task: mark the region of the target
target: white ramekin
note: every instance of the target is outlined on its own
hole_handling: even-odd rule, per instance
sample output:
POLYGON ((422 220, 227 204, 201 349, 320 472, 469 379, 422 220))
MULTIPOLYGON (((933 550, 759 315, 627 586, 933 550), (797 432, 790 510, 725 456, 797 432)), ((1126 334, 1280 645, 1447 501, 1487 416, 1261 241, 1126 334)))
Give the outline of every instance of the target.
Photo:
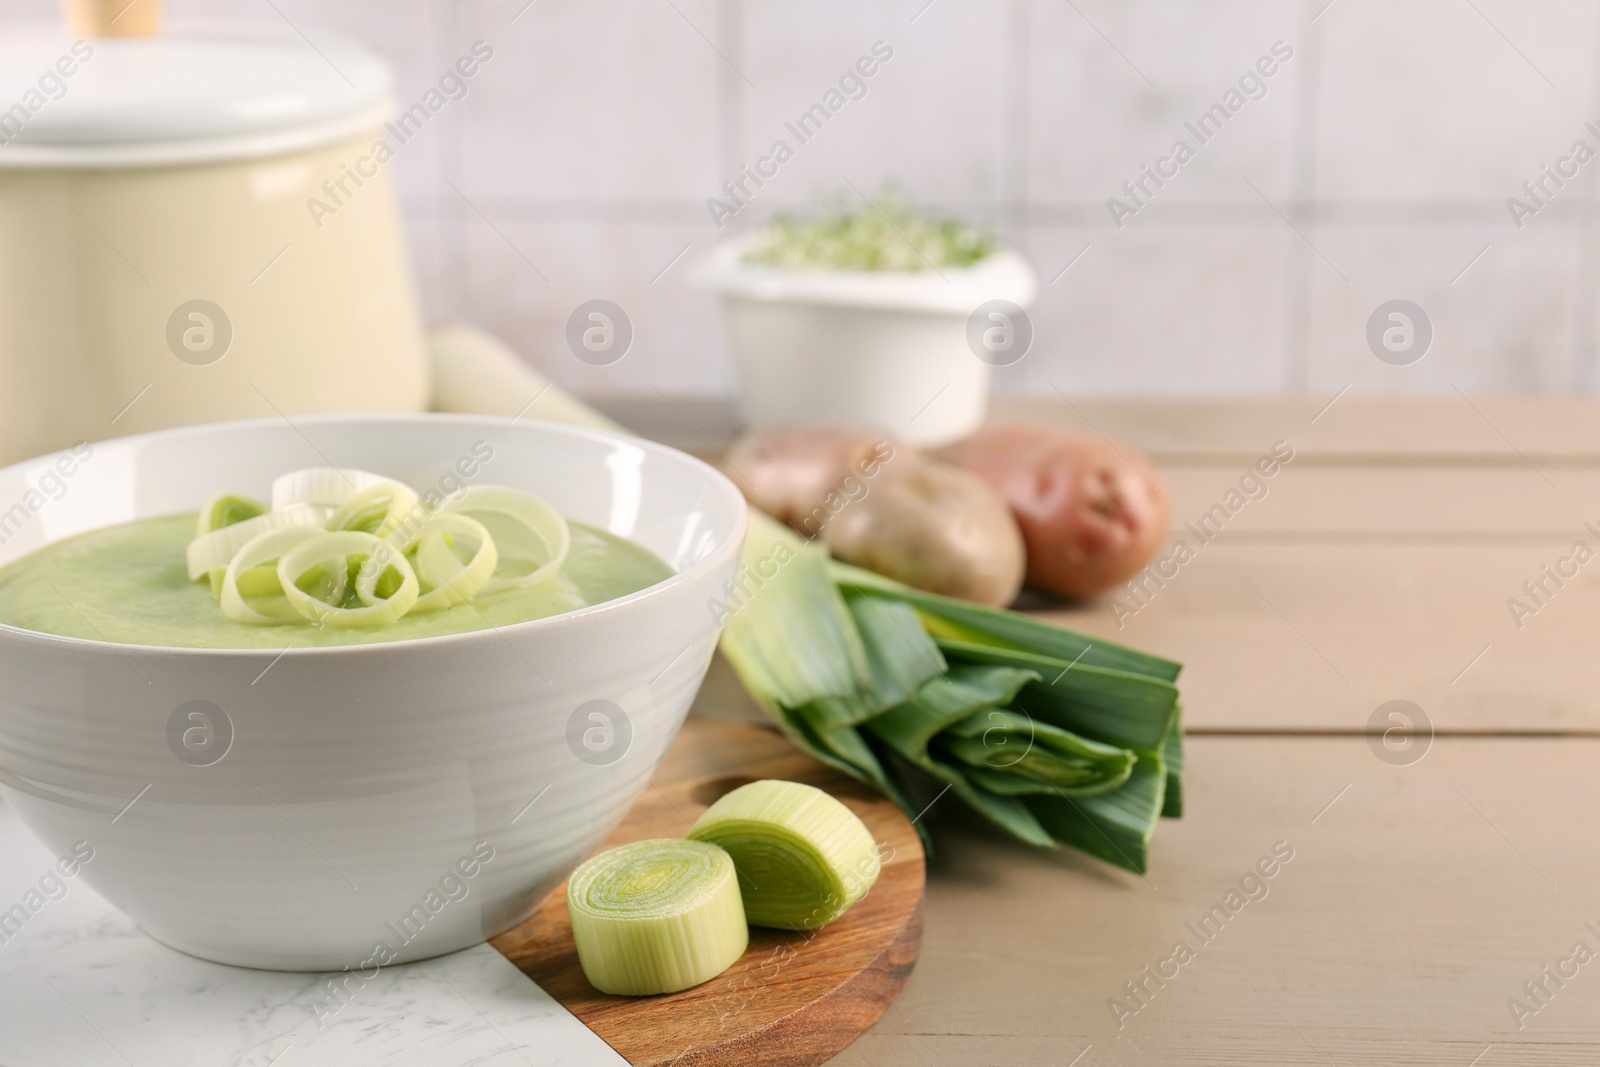
POLYGON ((787 270, 744 263, 744 255, 763 236, 759 231, 722 244, 695 270, 694 281, 722 295, 729 341, 737 369, 741 415, 749 426, 800 422, 863 423, 880 427, 912 444, 942 444, 974 431, 985 415, 991 368, 1022 357, 979 353, 969 337, 969 323, 985 304, 1000 300, 1025 309, 1037 291, 1035 277, 1026 260, 1010 249, 999 250, 970 268, 898 272, 787 270))

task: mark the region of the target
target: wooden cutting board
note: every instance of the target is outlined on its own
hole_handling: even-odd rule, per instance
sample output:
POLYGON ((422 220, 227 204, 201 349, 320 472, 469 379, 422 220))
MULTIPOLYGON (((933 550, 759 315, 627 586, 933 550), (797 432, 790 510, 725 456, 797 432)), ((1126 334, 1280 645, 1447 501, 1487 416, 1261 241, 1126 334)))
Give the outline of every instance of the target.
POLYGON ((835 923, 812 934, 753 928, 745 955, 720 977, 680 993, 644 998, 613 997, 592 989, 580 969, 567 916, 564 884, 550 895, 531 919, 490 942, 632 1064, 695 1067, 758 1063, 768 1067, 802 1067, 826 1061, 874 1023, 901 989, 915 962, 920 947, 925 859, 915 830, 900 808, 855 780, 831 770, 802 753, 770 727, 691 716, 667 754, 651 785, 602 848, 647 838, 682 836, 711 802, 736 787, 761 778, 780 778, 813 784, 839 798, 862 818, 887 856, 873 890, 835 923))

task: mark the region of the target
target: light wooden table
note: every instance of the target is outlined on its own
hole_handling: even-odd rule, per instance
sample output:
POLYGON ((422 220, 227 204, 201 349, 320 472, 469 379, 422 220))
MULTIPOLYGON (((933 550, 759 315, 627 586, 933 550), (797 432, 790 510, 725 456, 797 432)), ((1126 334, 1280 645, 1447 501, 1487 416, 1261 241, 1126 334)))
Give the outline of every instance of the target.
MULTIPOLYGON (((1185 818, 1160 825, 1148 878, 1138 878, 1077 855, 1040 853, 1004 842, 953 806, 933 812, 939 851, 930 864, 923 957, 902 995, 876 1027, 833 1061, 842 1065, 1433 1064, 1455 1067, 1600 1062, 1600 676, 1600 404, 1519 400, 1364 401, 1349 397, 1246 403, 1061 403, 1000 406, 997 420, 1029 419, 1102 430, 1155 458, 1173 493, 1175 530, 1207 513, 1278 440, 1292 444, 1296 457, 1121 628, 1106 602, 1045 610, 1051 619, 1180 659, 1189 735, 1185 818), (1396 755, 1366 733, 1375 708, 1395 698, 1416 702, 1432 722, 1432 741, 1396 755), (1279 841, 1294 856, 1206 941, 1194 928, 1279 841), (1522 590, 1583 540, 1597 556, 1535 602, 1522 590), (1162 964, 1180 940, 1194 953, 1186 964, 1162 964), (1515 596, 1539 610, 1516 620, 1506 602, 1515 596), (1143 981, 1143 999, 1130 997, 1124 983, 1143 981)), ((704 450, 727 433, 726 411, 689 406, 673 412, 617 411, 647 432, 704 450)), ((702 714, 748 714, 735 683, 718 671, 701 694, 702 714)))

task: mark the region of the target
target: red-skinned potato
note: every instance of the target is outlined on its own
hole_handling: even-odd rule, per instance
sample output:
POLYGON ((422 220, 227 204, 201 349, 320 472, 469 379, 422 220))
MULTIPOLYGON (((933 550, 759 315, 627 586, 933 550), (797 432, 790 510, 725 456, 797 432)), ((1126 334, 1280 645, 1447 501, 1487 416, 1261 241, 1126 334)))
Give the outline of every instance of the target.
POLYGON ((1008 425, 989 427, 937 453, 938 458, 972 472, 996 491, 1010 506, 1026 542, 1028 583, 1067 597, 1088 597, 1111 589, 1138 573, 1160 547, 1169 522, 1169 498, 1158 473, 1146 459, 1101 437, 1040 426, 1008 425))
POLYGON ((924 590, 993 606, 1010 605, 1021 588, 1025 566, 1023 538, 1005 502, 980 479, 956 467, 906 457, 865 485, 864 494, 844 507, 822 528, 822 539, 834 557, 924 590))
POLYGON ((739 486, 751 504, 809 537, 816 538, 843 500, 857 495, 856 483, 874 478, 903 449, 878 431, 863 427, 800 424, 765 428, 749 432, 736 441, 728 453, 725 471, 739 486))

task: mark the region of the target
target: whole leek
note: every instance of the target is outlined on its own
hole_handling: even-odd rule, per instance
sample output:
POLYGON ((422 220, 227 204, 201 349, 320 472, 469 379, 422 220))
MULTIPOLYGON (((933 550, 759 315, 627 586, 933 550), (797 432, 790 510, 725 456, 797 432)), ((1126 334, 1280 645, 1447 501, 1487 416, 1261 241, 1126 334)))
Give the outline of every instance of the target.
MULTIPOLYGON (((840 562, 763 516, 754 515, 720 646, 753 697, 797 744, 825 763, 876 786, 916 818, 947 792, 1017 839, 1043 847, 1070 846, 1143 874, 1155 821, 1181 815, 1182 734, 1176 663, 1028 617, 922 592, 840 562)), ((927 842, 927 821, 916 821, 927 842)))

